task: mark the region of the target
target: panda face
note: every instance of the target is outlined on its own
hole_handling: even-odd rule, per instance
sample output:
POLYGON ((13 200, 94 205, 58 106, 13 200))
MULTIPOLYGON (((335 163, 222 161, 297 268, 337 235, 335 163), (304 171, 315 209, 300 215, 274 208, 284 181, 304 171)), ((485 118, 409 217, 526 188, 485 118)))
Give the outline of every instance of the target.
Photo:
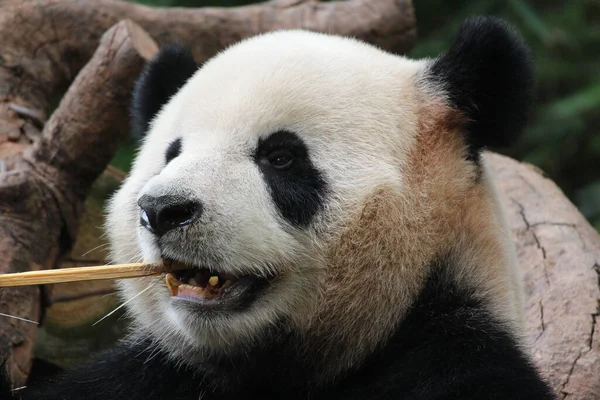
POLYGON ((432 264, 442 257, 459 266, 454 275, 463 284, 475 285, 481 296, 498 299, 494 310, 510 319, 516 308, 516 280, 507 266, 514 259, 480 152, 487 143, 498 144, 521 128, 530 89, 528 55, 508 29, 499 22, 475 20, 466 25, 447 55, 436 60, 415 61, 389 54, 355 40, 301 31, 276 32, 246 40, 218 55, 197 70, 190 55, 177 47, 166 48, 148 66, 138 84, 134 101, 134 123, 145 137, 130 174, 110 204, 107 223, 113 262, 168 263, 178 270, 162 279, 151 277, 121 281, 120 289, 141 334, 148 335, 177 358, 198 364, 206 354, 240 351, 273 337, 265 332, 274 327, 301 335, 305 351, 331 354, 329 372, 344 370, 365 357, 391 334, 418 294, 432 264))
POLYGON ((227 286, 216 299, 204 300, 189 288, 179 289, 181 294, 172 297, 164 283, 152 278, 124 281, 121 286, 127 299, 152 286, 129 303, 145 329, 198 346, 220 347, 251 339, 265 326, 280 318, 289 318, 300 327, 307 327, 314 316, 324 289, 323 284, 331 241, 338 236, 343 223, 359 212, 365 197, 382 184, 401 189, 403 162, 415 138, 416 118, 415 74, 421 69, 422 63, 393 56, 354 41, 303 32, 282 32, 251 39, 224 52, 199 70, 159 113, 145 139, 128 180, 112 201, 108 223, 115 262, 141 261, 151 263, 171 262, 203 269, 193 278, 188 270, 179 274, 179 281, 206 285, 210 275, 218 276, 227 286))

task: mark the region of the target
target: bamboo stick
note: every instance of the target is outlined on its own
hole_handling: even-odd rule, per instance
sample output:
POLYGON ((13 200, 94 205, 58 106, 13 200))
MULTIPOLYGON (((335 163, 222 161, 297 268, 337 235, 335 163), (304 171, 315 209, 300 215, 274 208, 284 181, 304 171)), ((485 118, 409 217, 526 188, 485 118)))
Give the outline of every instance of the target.
POLYGON ((118 279, 157 275, 171 271, 170 267, 137 263, 127 264, 81 267, 56 269, 52 270, 33 271, 18 273, 0 274, 0 287, 7 287, 46 284, 81 281, 108 279, 118 279))

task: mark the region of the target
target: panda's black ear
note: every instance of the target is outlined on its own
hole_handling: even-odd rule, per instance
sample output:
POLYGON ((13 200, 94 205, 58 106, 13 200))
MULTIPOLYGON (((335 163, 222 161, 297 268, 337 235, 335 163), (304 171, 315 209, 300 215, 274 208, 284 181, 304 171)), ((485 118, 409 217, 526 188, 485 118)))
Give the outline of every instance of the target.
POLYGON ((181 45, 174 44, 163 47, 145 66, 134 87, 132 109, 132 123, 134 132, 139 140, 146 135, 150 123, 154 117, 169 100, 186 82, 195 72, 198 68, 189 49, 181 45))
POLYGON ((529 50, 519 36, 502 20, 490 17, 475 17, 467 20, 461 27, 448 53, 435 60, 430 68, 430 78, 444 89, 452 106, 461 111, 467 119, 466 132, 470 158, 477 161, 482 148, 489 146, 508 146, 520 135, 528 118, 533 99, 533 64, 529 50))

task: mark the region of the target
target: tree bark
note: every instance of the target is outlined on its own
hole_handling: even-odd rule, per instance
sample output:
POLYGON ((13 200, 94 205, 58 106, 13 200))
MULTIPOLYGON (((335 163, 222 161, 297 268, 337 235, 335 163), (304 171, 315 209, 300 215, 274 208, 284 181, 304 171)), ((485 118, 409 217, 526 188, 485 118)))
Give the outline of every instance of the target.
MULTIPOLYGON (((121 140, 127 134, 128 118, 127 105, 134 81, 144 64, 158 49, 156 44, 140 27, 129 21, 123 21, 111 28, 102 38, 97 51, 87 65, 79 74, 44 128, 40 139, 22 154, 8 158, 5 163, 7 171, 0 176, 0 208, 0 264, 3 273, 53 268, 72 243, 77 231, 83 203, 91 185, 110 160, 121 140)), ((0 359, 7 360, 11 379, 14 384, 24 384, 29 370, 36 325, 17 320, 3 318, 0 324, 0 359)), ((5 288, 0 291, 0 305, 2 312, 36 321, 40 319, 40 287, 18 288, 5 288)))
POLYGON ((0 150, 0 154, 18 153, 37 136, 34 127, 43 124, 46 110, 50 102, 64 91, 94 52, 103 33, 118 21, 128 18, 137 23, 160 44, 177 42, 190 46, 197 62, 203 62, 224 48, 244 38, 265 32, 279 29, 302 28, 357 37, 388 50, 402 53, 410 50, 416 39, 414 11, 410 0, 352 0, 321 3, 316 0, 278 0, 250 6, 230 8, 153 8, 129 2, 109 0, 0 0, 0 35, 2 42, 0 53, 0 143, 5 148, 0 150), (19 135, 20 130, 28 135, 19 135))
POLYGON ((503 202, 507 207, 507 212, 521 267, 525 278, 527 322, 527 337, 540 371, 546 377, 561 399, 578 400, 600 399, 600 329, 596 329, 600 303, 600 236, 554 183, 533 166, 494 154, 487 154, 488 158, 496 174, 503 202))

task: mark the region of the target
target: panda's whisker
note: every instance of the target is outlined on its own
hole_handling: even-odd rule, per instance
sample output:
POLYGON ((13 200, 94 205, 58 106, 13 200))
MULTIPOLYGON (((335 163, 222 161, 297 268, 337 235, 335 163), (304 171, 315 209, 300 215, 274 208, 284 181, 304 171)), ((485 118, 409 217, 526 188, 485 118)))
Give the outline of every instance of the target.
MULTIPOLYGON (((144 362, 144 364, 146 364, 152 360, 158 355, 160 354, 160 349, 158 346, 154 346, 154 349, 151 350, 150 353, 144 362)), ((162 341, 162 336, 161 339, 162 341)))
POLYGON ((97 246, 87 251, 81 255, 81 257, 85 257, 86 256, 92 252, 99 249, 103 249, 108 247, 109 245, 110 247, 110 243, 104 243, 102 244, 97 246))
POLYGON ((94 326, 115 313, 116 312, 125 306, 136 298, 150 289, 154 286, 161 281, 152 281, 146 288, 142 290, 134 296, 124 302, 99 320, 92 324, 92 326, 94 326))
POLYGON ((219 334, 222 340, 228 345, 230 345, 230 343, 227 339, 223 332, 222 333, 219 329, 219 334))
POLYGON ((3 313, 0 313, 0 316, 18 320, 34 324, 39 325, 39 322, 28 319, 21 317, 16 316, 3 313))

